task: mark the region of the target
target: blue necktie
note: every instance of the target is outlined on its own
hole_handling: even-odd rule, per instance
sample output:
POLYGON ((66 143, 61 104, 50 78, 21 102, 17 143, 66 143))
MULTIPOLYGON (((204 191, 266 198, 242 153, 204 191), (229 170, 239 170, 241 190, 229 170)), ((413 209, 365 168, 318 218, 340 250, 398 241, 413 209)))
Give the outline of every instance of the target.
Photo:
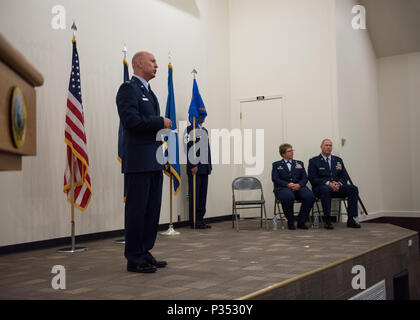
POLYGON ((328 158, 327 156, 326 160, 329 172, 330 170, 331 172, 330 160, 329 156, 328 158))

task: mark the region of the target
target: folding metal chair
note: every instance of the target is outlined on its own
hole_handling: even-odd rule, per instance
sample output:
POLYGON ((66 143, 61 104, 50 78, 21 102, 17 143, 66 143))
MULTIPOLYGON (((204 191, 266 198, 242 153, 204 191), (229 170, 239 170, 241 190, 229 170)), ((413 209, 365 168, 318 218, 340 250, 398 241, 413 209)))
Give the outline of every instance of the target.
POLYGON ((257 178, 253 177, 237 177, 232 183, 232 228, 234 228, 234 224, 236 221, 236 228, 239 232, 239 221, 242 220, 256 219, 260 219, 262 229, 263 218, 266 220, 266 229, 267 227, 267 219, 265 203, 263 192, 262 184, 257 178), (237 201, 235 198, 235 191, 244 191, 247 190, 259 190, 261 191, 259 199, 243 200, 237 201), (241 218, 237 211, 244 209, 254 209, 259 207, 260 211, 260 217, 253 217, 241 218))

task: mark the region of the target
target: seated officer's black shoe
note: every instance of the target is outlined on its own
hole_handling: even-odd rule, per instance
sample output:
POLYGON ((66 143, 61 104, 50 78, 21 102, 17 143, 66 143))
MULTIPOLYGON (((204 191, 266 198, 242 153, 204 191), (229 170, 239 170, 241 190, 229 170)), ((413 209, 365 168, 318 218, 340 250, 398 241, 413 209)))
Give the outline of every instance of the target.
POLYGON ((347 222, 347 227, 354 228, 361 228, 361 225, 355 221, 353 217, 349 217, 348 221, 347 222))
POLYGON ((157 268, 163 268, 167 266, 167 262, 165 261, 159 261, 155 260, 148 263, 157 268))
POLYGON ((331 222, 331 218, 329 217, 325 217, 325 224, 324 228, 329 230, 333 230, 334 228, 331 222))
POLYGON ((300 229, 308 230, 308 228, 305 223, 301 222, 299 224, 298 222, 297 228, 300 229))
POLYGON ((333 225, 330 223, 326 223, 324 227, 325 229, 332 230, 334 229, 333 225))
POLYGON ((296 230, 295 226, 293 225, 295 224, 288 224, 288 229, 291 230, 296 230))
POLYGON ((148 263, 144 263, 144 264, 133 266, 131 266, 127 265, 127 270, 128 272, 145 273, 153 273, 157 271, 156 267, 148 263))

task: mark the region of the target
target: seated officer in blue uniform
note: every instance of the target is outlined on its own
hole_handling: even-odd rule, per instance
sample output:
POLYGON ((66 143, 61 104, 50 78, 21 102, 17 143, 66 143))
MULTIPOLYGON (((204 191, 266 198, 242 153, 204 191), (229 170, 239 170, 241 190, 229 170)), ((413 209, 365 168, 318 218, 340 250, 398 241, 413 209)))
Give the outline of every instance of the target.
POLYGON ((348 197, 348 216, 347 227, 360 228, 360 224, 355 220, 358 215, 357 209, 358 207, 358 188, 355 186, 348 183, 349 178, 342 159, 338 157, 331 155, 332 151, 332 141, 328 139, 324 139, 321 144, 321 154, 309 160, 308 173, 308 177, 312 185, 315 196, 320 198, 322 205, 325 221, 325 229, 333 229, 331 222, 331 198, 334 197, 343 198, 348 197))
POLYGON ((206 211, 206 204, 208 185, 208 177, 211 173, 212 169, 211 156, 208 138, 208 133, 207 129, 203 127, 204 119, 196 128, 196 144, 199 144, 204 134, 207 141, 206 149, 207 153, 207 157, 201 153, 201 149, 197 147, 195 159, 190 159, 190 153, 194 157, 193 152, 191 149, 193 145, 193 126, 191 125, 187 127, 188 142, 187 145, 187 169, 188 183, 189 205, 189 221, 191 228, 194 228, 193 199, 193 176, 196 175, 196 222, 195 227, 198 229, 204 229, 211 228, 211 225, 205 223, 204 218, 206 211))
POLYGON ((306 187, 308 180, 304 165, 302 161, 293 160, 294 152, 293 147, 289 144, 283 144, 279 147, 280 155, 284 158, 280 161, 274 162, 272 168, 272 180, 274 184, 274 192, 276 197, 281 203, 285 215, 288 221, 288 228, 291 230, 295 230, 294 221, 294 203, 295 199, 300 200, 302 204, 299 213, 297 227, 299 229, 308 229, 305 223, 308 219, 309 213, 312 208, 314 201, 314 196, 311 190, 306 187))
POLYGON ((159 221, 162 195, 162 186, 163 178, 162 174, 163 166, 156 158, 156 152, 161 145, 161 141, 156 141, 156 133, 163 128, 170 129, 172 125, 171 120, 160 116, 160 110, 157 98, 150 88, 148 81, 154 78, 158 67, 154 55, 148 52, 139 52, 133 55, 132 64, 134 72, 132 79, 122 84, 117 94, 116 101, 119 115, 123 128, 123 147, 122 170, 124 174, 126 191, 125 216, 125 256, 127 260, 127 272, 152 273, 158 268, 165 267, 167 263, 163 261, 157 261, 150 252, 155 243, 159 221))

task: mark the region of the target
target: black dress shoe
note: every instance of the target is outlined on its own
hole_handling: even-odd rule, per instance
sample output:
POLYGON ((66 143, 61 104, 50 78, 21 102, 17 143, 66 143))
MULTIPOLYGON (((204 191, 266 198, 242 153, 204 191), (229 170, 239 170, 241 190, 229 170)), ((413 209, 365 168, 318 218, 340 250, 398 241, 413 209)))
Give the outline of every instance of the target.
POLYGON ((330 230, 334 229, 334 228, 331 222, 331 218, 330 216, 326 216, 324 217, 325 221, 325 225, 324 228, 330 230))
POLYGON ((289 224, 291 225, 288 225, 288 229, 291 230, 296 230, 295 226, 293 224, 289 224))
POLYGON ((165 261, 159 261, 155 260, 148 263, 152 264, 151 265, 157 268, 163 268, 167 266, 167 262, 165 261))
POLYGON ((205 228, 211 228, 212 226, 208 224, 205 224, 205 228))
POLYGON ((329 230, 333 230, 334 228, 332 224, 330 223, 332 222, 326 222, 324 228, 329 230))
POLYGON ((361 225, 355 221, 353 217, 350 217, 347 222, 347 227, 354 228, 361 228, 361 225))
POLYGON ((301 222, 302 223, 298 223, 297 228, 300 229, 308 230, 308 228, 305 223, 301 222))
POLYGON ((144 263, 144 264, 133 266, 128 266, 127 264, 127 270, 128 272, 145 273, 153 273, 157 271, 156 267, 148 263, 144 263))

